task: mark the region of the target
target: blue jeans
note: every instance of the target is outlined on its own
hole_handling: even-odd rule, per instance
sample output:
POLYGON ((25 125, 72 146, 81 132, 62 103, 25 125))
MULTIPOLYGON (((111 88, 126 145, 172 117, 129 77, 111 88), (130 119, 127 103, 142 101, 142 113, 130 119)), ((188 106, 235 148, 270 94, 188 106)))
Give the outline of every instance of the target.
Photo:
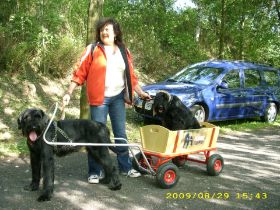
MULTIPOLYGON (((124 93, 122 92, 116 96, 110 97, 105 97, 104 100, 103 105, 97 106, 90 106, 91 119, 102 123, 106 124, 107 120, 107 115, 109 114, 111 122, 113 133, 115 138, 123 138, 127 139, 125 126, 126 120, 126 114, 124 98, 124 93)), ((128 172, 131 168, 131 161, 129 155, 128 147, 124 146, 116 147, 117 159, 120 171, 123 172, 128 172)), ((88 175, 100 175, 100 170, 101 172, 102 168, 88 153, 88 175)), ((115 143, 127 143, 123 141, 115 139, 115 143)))

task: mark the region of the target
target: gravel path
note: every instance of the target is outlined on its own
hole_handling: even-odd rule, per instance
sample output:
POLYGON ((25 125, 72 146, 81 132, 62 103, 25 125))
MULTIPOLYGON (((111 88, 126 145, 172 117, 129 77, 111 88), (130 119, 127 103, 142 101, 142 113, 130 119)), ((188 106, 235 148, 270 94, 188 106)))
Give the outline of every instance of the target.
POLYGON ((29 183, 31 175, 29 163, 29 159, 25 157, 1 157, 0 161, 0 209, 18 209, 22 210, 29 209, 65 209, 122 210, 149 210, 153 209, 164 210, 175 210, 182 209, 197 210, 204 209, 211 210, 228 209, 260 210, 264 209, 275 210, 280 209, 280 138, 280 129, 276 127, 249 132, 237 132, 220 135, 218 141, 218 153, 222 155, 225 161, 224 171, 217 177, 211 177, 206 174, 205 165, 194 163, 187 163, 180 171, 181 178, 177 186, 169 190, 159 189, 153 176, 143 176, 139 178, 133 178, 121 177, 123 188, 119 191, 111 191, 104 185, 91 185, 86 182, 87 162, 85 153, 80 152, 61 158, 56 158, 55 185, 54 196, 50 202, 38 203, 36 199, 40 192, 27 192, 23 190, 23 186, 29 183))

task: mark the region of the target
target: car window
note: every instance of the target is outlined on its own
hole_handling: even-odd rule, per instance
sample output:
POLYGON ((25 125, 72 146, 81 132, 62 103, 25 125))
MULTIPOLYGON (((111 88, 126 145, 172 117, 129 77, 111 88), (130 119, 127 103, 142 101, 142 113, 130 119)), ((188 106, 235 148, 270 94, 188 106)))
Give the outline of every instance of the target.
POLYGON ((245 83, 245 87, 248 88, 257 87, 261 85, 261 78, 258 70, 254 69, 247 69, 244 71, 245 83))
POLYGON ((227 83, 228 84, 228 88, 233 89, 240 88, 240 81, 239 70, 231 70, 233 71, 229 71, 223 78, 223 82, 227 83))
POLYGON ((264 79, 267 85, 272 86, 277 86, 279 81, 279 79, 278 72, 276 71, 263 71, 264 77, 264 79))
POLYGON ((178 74, 171 78, 179 82, 192 83, 203 85, 208 85, 212 83, 221 73, 224 70, 219 68, 201 67, 197 67, 193 68, 189 68, 179 74, 178 74))

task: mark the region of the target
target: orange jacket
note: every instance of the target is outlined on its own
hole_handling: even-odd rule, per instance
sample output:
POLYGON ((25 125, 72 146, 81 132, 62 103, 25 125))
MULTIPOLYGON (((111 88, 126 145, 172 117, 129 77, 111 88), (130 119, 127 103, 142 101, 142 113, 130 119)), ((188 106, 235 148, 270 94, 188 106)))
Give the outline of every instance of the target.
MULTIPOLYGON (((92 54, 92 45, 88 45, 84 51, 80 63, 74 72, 72 77, 72 81, 77 83, 78 85, 82 85, 86 80, 87 88, 87 93, 88 101, 90 105, 102 105, 104 100, 105 87, 106 65, 106 57, 104 47, 101 43, 97 43, 92 54)), ((130 56, 129 50, 119 47, 121 52, 122 53, 126 68, 125 69, 125 99, 127 103, 131 104, 135 86, 139 83, 133 69, 131 54, 130 56)))

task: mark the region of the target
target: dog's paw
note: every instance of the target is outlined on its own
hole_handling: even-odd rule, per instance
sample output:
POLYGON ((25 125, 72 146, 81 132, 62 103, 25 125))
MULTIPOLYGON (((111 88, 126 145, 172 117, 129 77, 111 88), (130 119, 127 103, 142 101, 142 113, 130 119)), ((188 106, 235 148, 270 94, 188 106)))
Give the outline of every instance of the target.
POLYGON ((38 197, 37 201, 39 202, 50 201, 51 200, 51 196, 50 195, 42 194, 42 195, 38 197))
POLYGON ((30 184, 25 186, 24 189, 24 190, 29 191, 37 191, 39 188, 39 184, 32 183, 30 184))
POLYGON ((110 183, 109 184, 109 189, 114 191, 119 190, 121 189, 122 185, 118 177, 113 177, 110 183))
POLYGON ((102 184, 109 184, 110 183, 110 179, 106 177, 100 180, 101 185, 102 184))
POLYGON ((113 191, 120 190, 122 186, 122 184, 120 183, 117 184, 108 186, 110 187, 108 188, 113 191))

